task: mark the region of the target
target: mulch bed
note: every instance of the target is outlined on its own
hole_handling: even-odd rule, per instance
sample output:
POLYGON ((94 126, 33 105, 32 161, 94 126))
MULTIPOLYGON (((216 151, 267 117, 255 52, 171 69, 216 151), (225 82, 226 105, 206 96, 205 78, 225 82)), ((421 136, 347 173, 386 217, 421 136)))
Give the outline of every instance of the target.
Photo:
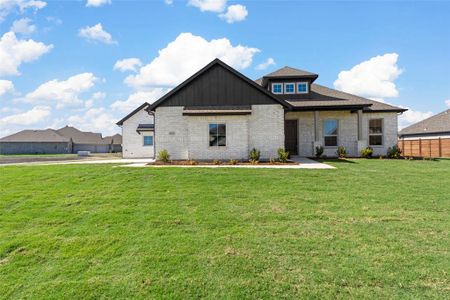
POLYGON ((298 163, 291 161, 289 161, 285 163, 279 162, 261 161, 255 164, 247 161, 238 161, 237 163, 233 164, 228 161, 221 161, 220 163, 216 163, 212 161, 199 161, 179 160, 175 160, 166 163, 161 161, 155 161, 154 163, 150 163, 147 165, 195 165, 200 166, 205 165, 230 165, 228 166, 236 165, 294 165, 298 164, 298 163))

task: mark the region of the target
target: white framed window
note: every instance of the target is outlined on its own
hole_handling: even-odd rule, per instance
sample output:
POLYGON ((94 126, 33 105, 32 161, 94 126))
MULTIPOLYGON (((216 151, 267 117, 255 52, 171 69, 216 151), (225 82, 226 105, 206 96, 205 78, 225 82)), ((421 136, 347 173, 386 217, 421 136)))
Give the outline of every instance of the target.
POLYGON ((372 146, 382 146, 383 144, 383 119, 370 119, 369 122, 369 145, 372 146))
POLYGON ((327 119, 329 120, 324 120, 323 131, 324 139, 324 143, 325 147, 337 147, 338 145, 338 120, 334 119, 327 119))
POLYGON ((226 146, 226 124, 222 123, 211 123, 213 124, 209 124, 209 146, 212 147, 222 147, 226 146))
POLYGON ((284 86, 284 93, 287 94, 294 94, 295 92, 295 83, 285 83, 284 86))
POLYGON ((153 136, 143 136, 143 146, 153 146, 153 136))
POLYGON ((282 94, 283 92, 283 83, 272 83, 272 93, 277 94, 282 94))
POLYGON ((297 93, 300 94, 308 93, 309 91, 309 89, 308 82, 298 82, 297 85, 297 93))

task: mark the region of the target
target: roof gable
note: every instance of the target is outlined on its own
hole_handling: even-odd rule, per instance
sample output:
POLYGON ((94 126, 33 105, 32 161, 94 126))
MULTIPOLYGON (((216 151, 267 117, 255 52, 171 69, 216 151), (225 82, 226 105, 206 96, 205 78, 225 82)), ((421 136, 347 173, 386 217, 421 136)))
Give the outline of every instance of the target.
POLYGON ((137 113, 143 109, 151 105, 147 102, 144 102, 144 103, 130 113, 126 116, 116 123, 116 125, 120 126, 124 124, 123 123, 137 113))
POLYGON ((186 80, 150 106, 148 110, 153 110, 159 106, 215 106, 238 105, 271 104, 279 104, 290 109, 290 105, 284 101, 276 97, 268 91, 264 89, 253 81, 224 63, 217 58, 202 69, 186 80))
POLYGON ((81 131, 76 128, 68 126, 66 126, 57 130, 58 134, 59 134, 67 138, 71 138, 74 143, 85 144, 100 144, 104 143, 104 142, 100 133, 86 132, 81 131))

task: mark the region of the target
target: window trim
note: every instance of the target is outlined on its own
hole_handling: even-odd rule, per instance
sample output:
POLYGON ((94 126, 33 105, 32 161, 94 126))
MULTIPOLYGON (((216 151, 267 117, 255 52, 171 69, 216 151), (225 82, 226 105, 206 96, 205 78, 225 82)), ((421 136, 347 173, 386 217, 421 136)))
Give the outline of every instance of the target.
POLYGON ((339 146, 339 140, 340 140, 339 136, 340 126, 339 121, 338 119, 330 118, 328 119, 324 119, 322 124, 323 128, 322 127, 323 142, 324 148, 329 148, 327 149, 334 148, 338 148, 339 146), (337 125, 337 134, 335 135, 325 135, 325 122, 328 121, 336 121, 337 125), (335 136, 336 138, 336 145, 334 146, 326 146, 325 139, 327 137, 333 137, 335 136))
POLYGON ((143 141, 142 139, 143 143, 143 147, 153 147, 154 145, 154 136, 152 135, 143 135, 143 141), (146 145, 145 142, 145 138, 147 137, 151 137, 152 139, 152 144, 150 145, 146 145))
POLYGON ((274 94, 283 94, 284 88, 284 84, 280 82, 275 82, 271 84, 271 92, 274 94), (277 93, 279 92, 274 92, 274 85, 281 85, 281 92, 277 93))
MULTIPOLYGON (((227 134, 227 123, 222 121, 216 121, 214 122, 209 122, 207 126, 207 142, 208 148, 213 149, 223 149, 227 147, 227 139, 228 141, 227 134), (223 146, 219 145, 213 146, 211 146, 210 141, 210 125, 225 125, 225 145, 223 146)), ((218 132, 217 133, 217 137, 219 137, 218 132)))
POLYGON ((302 82, 296 82, 295 87, 297 94, 305 94, 309 93, 309 82, 305 81, 300 81, 302 82), (298 89, 298 85, 300 84, 306 84, 306 91, 302 92, 304 91, 299 91, 298 89))
POLYGON ((368 134, 368 145, 371 147, 384 147, 384 143, 385 139, 384 134, 385 130, 384 125, 384 118, 370 118, 368 121, 368 128, 367 126, 368 134), (370 133, 370 121, 373 120, 381 120, 381 128, 382 132, 380 133, 370 133), (381 136, 381 145, 374 145, 370 144, 370 136, 381 136))
POLYGON ((288 82, 283 84, 284 86, 284 94, 295 94, 296 92, 296 83, 294 82, 288 82), (293 86, 293 91, 291 92, 287 92, 286 87, 288 85, 289 85, 292 84, 293 86))

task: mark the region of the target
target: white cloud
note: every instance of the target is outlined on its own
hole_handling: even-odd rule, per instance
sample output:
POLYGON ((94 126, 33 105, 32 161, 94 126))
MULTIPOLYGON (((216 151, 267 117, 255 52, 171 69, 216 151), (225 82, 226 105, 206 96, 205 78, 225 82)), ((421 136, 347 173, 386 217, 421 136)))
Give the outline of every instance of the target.
POLYGON ((46 45, 41 42, 37 42, 31 39, 27 40, 18 40, 14 32, 7 32, 0 38, 0 75, 20 75, 18 68, 22 63, 34 61, 44 54, 50 51, 53 47, 53 45, 46 45))
POLYGON ((450 99, 446 100, 445 101, 446 106, 450 108, 450 99))
POLYGON ((102 92, 94 92, 96 93, 92 94, 91 98, 85 101, 84 103, 84 107, 88 109, 88 108, 92 108, 94 106, 95 102, 97 102, 101 100, 105 99, 106 95, 106 93, 102 92))
POLYGON ((15 20, 13 23, 10 30, 13 32, 28 35, 36 31, 36 26, 33 24, 31 24, 31 19, 27 18, 21 18, 23 19, 15 20))
POLYGON ((248 13, 248 12, 245 6, 238 4, 234 5, 232 5, 228 6, 227 11, 224 13, 219 15, 219 17, 226 21, 227 23, 231 23, 243 21, 247 17, 248 13))
POLYGON ((264 62, 259 64, 254 68, 257 70, 264 70, 271 66, 275 65, 276 64, 273 58, 269 58, 264 62))
POLYGON ((60 18, 52 16, 50 16, 46 17, 46 19, 47 21, 55 24, 56 25, 61 25, 63 22, 60 18))
POLYGON ((99 7, 106 4, 111 4, 111 0, 87 0, 86 5, 88 7, 99 7))
POLYGON ((76 105, 84 102, 79 98, 80 94, 88 90, 93 87, 97 78, 91 73, 81 73, 68 78, 69 79, 60 81, 56 79, 43 83, 34 91, 26 95, 26 99, 30 102, 45 101, 57 101, 57 108, 60 108, 66 105, 76 105))
POLYGON ((119 60, 115 63, 114 68, 114 70, 119 70, 123 72, 126 71, 131 71, 136 72, 138 67, 142 66, 142 62, 137 58, 129 58, 125 59, 119 60))
POLYGON ((103 24, 99 23, 91 27, 88 26, 80 29, 79 32, 79 36, 84 38, 92 42, 98 42, 108 44, 114 44, 118 43, 114 40, 113 41, 112 35, 104 30, 102 25, 103 24))
POLYGON ((427 112, 415 111, 411 109, 409 107, 408 110, 400 115, 398 120, 399 122, 399 130, 400 130, 408 126, 423 120, 432 116, 434 114, 430 111, 427 112))
POLYGON ((175 86, 190 76, 215 58, 219 58, 236 69, 245 69, 251 64, 254 54, 260 51, 257 49, 239 45, 233 46, 228 39, 225 38, 208 41, 200 36, 196 36, 190 33, 181 33, 176 39, 168 44, 167 47, 159 51, 159 55, 148 64, 140 68, 138 74, 129 76, 125 79, 125 83, 138 89, 155 86, 175 86))
POLYGON ((132 111, 145 102, 152 103, 160 98, 171 89, 159 88, 154 88, 148 91, 140 91, 129 95, 128 99, 123 101, 117 101, 111 104, 111 108, 124 113, 128 113, 132 111))
POLYGON ((0 119, 0 125, 4 126, 13 125, 29 125, 38 123, 44 120, 49 116, 51 112, 51 108, 47 106, 36 106, 30 110, 25 112, 7 116, 0 119))
POLYGON ((164 0, 165 4, 170 5, 174 4, 173 3, 173 0, 164 0))
POLYGON ((397 97, 399 93, 394 82, 403 71, 397 66, 398 54, 394 53, 389 53, 383 55, 374 57, 355 66, 351 70, 339 72, 338 78, 334 83, 335 88, 342 91, 377 100, 392 97, 397 97))
POLYGON ((13 82, 12 82, 8 80, 0 80, 0 96, 5 95, 3 94, 9 93, 14 91, 14 87, 13 82))
POLYGON ((206 11, 219 13, 224 11, 226 6, 227 0, 189 0, 188 4, 195 7, 199 8, 202 12, 206 11))
POLYGON ((104 108, 91 108, 82 114, 75 115, 68 117, 68 125, 73 126, 83 131, 100 132, 104 135, 108 135, 116 133, 119 131, 118 126, 114 123, 117 121, 117 117, 113 115, 107 110, 104 108))
POLYGON ((47 4, 47 3, 43 1, 31 0, 28 1, 24 0, 0 0, 0 24, 4 20, 6 16, 17 9, 19 9, 19 13, 24 13, 27 9, 31 9, 38 10, 44 8, 47 4))

